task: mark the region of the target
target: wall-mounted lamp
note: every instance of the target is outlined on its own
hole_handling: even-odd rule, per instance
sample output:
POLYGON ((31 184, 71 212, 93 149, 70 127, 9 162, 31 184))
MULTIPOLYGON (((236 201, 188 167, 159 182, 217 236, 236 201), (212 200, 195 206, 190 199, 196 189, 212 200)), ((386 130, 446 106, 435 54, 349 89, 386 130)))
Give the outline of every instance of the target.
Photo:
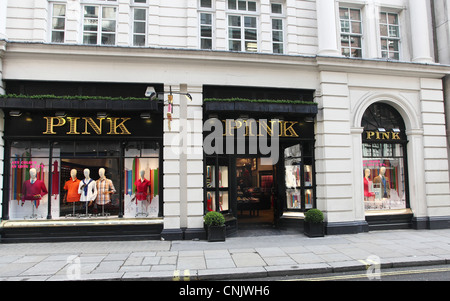
POLYGON ((66 115, 66 113, 62 111, 59 111, 55 113, 55 117, 65 117, 66 115))
POLYGON ((145 119, 149 119, 151 118, 151 114, 147 112, 142 113, 140 114, 140 118, 145 119))
POLYGON ((384 128, 378 128, 378 131, 381 132, 386 132, 386 129, 384 128))
POLYGON ((22 114, 22 112, 18 110, 13 110, 9 112, 9 115, 12 117, 20 117, 22 114))
POLYGON ((109 115, 105 112, 98 112, 97 115, 98 118, 105 118, 109 115))
POLYGON ((314 121, 314 117, 310 116, 306 116, 304 119, 305 122, 308 123, 313 123, 314 121))
POLYGON ((401 132, 400 129, 396 128, 392 129, 392 131, 396 133, 400 133, 401 132))

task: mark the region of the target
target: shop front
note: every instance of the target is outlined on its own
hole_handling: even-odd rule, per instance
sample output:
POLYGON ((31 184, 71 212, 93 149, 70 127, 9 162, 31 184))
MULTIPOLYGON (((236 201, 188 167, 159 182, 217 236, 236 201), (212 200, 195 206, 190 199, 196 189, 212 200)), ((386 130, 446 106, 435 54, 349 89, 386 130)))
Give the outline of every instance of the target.
MULTIPOLYGON (((204 186, 205 211, 221 211, 226 216, 228 236, 240 231, 262 231, 275 228, 279 229, 293 226, 300 230, 304 211, 316 207, 316 194, 314 148, 314 118, 317 112, 317 107, 312 101, 312 92, 299 90, 285 91, 281 89, 261 89, 241 88, 240 92, 248 97, 254 96, 253 100, 232 97, 228 99, 204 98, 204 186), (299 99, 303 101, 272 101, 267 99, 271 94, 274 99, 282 99, 283 95, 289 99, 299 99), (254 99, 259 94, 260 99, 254 99)), ((224 96, 231 88, 217 87, 208 87, 204 93, 205 97, 218 91, 224 96)))
POLYGON ((407 141, 406 128, 403 119, 396 109, 386 103, 375 103, 368 107, 363 116, 362 123, 364 130, 362 134, 362 141, 364 196, 364 206, 366 219, 370 229, 384 229, 407 228, 411 227, 413 215, 410 206, 407 155, 407 141))
POLYGON ((91 238, 100 239, 158 239, 162 228, 162 122, 161 109, 158 104, 132 103, 133 100, 114 99, 110 100, 44 99, 25 99, 14 97, 2 99, 5 126, 4 137, 4 162, 2 224, 1 233, 3 242, 24 241, 83 240, 91 238), (90 110, 80 109, 88 102, 96 109, 90 110), (61 103, 71 103, 71 108, 63 110, 61 103), (143 112, 133 109, 134 105, 147 109, 143 112), (125 108, 119 110, 110 107, 125 108), (111 100, 114 104, 107 106, 111 100))

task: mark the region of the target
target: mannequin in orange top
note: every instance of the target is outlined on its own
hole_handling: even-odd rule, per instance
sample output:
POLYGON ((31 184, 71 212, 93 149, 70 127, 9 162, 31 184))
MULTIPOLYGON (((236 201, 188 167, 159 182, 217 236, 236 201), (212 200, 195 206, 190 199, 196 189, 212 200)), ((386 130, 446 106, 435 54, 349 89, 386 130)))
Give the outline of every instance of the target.
POLYGON ((70 203, 79 202, 80 200, 80 194, 78 193, 78 189, 80 181, 77 177, 76 178, 77 173, 76 169, 72 169, 71 172, 71 178, 65 183, 64 188, 67 192, 65 201, 70 203))

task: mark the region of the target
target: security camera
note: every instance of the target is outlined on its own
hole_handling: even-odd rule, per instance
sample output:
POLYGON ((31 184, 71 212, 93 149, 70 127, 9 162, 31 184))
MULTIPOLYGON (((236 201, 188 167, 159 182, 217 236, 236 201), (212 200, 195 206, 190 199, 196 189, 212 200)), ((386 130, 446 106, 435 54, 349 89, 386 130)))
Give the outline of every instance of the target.
POLYGON ((156 99, 156 97, 157 95, 155 90, 154 87, 150 86, 148 87, 147 88, 145 93, 145 97, 149 97, 151 101, 152 100, 156 99))

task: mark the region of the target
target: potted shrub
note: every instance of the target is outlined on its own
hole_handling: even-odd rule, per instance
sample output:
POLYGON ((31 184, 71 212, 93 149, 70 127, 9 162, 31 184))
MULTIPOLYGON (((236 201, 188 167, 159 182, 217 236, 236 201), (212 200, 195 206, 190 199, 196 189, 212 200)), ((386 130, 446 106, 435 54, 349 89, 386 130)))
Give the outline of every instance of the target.
POLYGON ((225 229, 225 219, 223 215, 219 212, 213 211, 209 211, 204 217, 204 222, 207 227, 207 233, 208 241, 212 242, 215 241, 225 241, 226 232, 225 229))
POLYGON ((305 213, 304 226, 304 233, 309 237, 323 237, 324 235, 324 216, 322 212, 318 209, 310 209, 305 213))

